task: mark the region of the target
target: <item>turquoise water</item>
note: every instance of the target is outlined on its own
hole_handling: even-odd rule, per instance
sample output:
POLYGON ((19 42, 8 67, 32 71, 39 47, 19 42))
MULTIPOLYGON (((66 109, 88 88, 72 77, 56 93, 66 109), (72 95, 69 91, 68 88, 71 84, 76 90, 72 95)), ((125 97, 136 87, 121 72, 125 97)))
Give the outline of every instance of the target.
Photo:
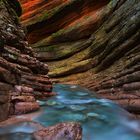
MULTIPOLYGON (((59 84, 54 86, 54 90, 57 94, 57 96, 53 97, 46 101, 37 101, 41 104, 41 109, 37 114, 32 113, 32 120, 40 123, 45 126, 49 126, 61 122, 73 121, 80 122, 82 126, 83 130, 83 140, 140 140, 140 127, 139 123, 129 118, 129 114, 124 110, 110 100, 102 99, 98 98, 94 93, 86 89, 79 86, 69 85, 59 85, 59 84)), ((21 136, 20 140, 33 140, 31 133, 38 129, 34 124, 34 128, 30 123, 23 122, 25 123, 20 123, 10 127, 0 128, 0 140, 18 140, 18 137, 21 136)), ((22 115, 21 117, 27 117, 22 115)))

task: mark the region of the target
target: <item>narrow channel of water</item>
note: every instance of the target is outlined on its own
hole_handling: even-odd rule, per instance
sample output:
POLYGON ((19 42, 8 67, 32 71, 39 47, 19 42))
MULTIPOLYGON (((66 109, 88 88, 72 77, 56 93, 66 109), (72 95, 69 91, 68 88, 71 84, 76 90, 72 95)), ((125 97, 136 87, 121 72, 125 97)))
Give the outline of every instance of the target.
MULTIPOLYGON (((57 94, 57 96, 53 97, 46 101, 39 101, 41 106, 41 110, 36 113, 30 113, 32 120, 40 123, 45 126, 49 126, 61 122, 74 121, 82 123, 83 133, 83 140, 140 140, 140 127, 139 123, 129 118, 129 114, 127 112, 111 101, 105 99, 101 99, 97 97, 94 93, 86 89, 79 86, 69 85, 62 85, 58 84, 54 86, 54 90, 57 94)), ((0 128, 0 140, 19 140, 19 135, 21 140, 33 140, 31 133, 39 129, 34 126, 34 127, 29 123, 23 122, 25 123, 20 123, 10 127, 0 128)), ((29 115, 22 115, 21 117, 26 117, 29 115)))

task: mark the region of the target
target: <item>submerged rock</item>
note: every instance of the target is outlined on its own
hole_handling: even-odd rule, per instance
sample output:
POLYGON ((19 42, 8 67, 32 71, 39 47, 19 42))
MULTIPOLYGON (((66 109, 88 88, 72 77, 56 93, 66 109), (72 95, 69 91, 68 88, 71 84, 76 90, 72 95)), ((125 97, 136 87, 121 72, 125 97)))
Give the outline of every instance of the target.
POLYGON ((46 105, 52 106, 57 105, 57 102, 53 100, 50 100, 46 102, 48 104, 46 105))
POLYGON ((72 113, 67 113, 61 116, 62 117, 61 120, 64 121, 70 121, 68 120, 72 121, 76 121, 80 122, 78 121, 82 122, 86 120, 86 116, 83 114, 78 113, 74 113, 70 112, 72 113))
POLYGON ((74 111, 82 111, 86 109, 86 107, 85 106, 77 105, 70 105, 70 108, 74 111))
POLYGON ((82 92, 77 92, 77 95, 82 96, 86 96, 90 93, 82 92))
POLYGON ((88 113, 87 114, 88 117, 93 117, 97 118, 101 116, 100 115, 96 113, 92 112, 88 113))

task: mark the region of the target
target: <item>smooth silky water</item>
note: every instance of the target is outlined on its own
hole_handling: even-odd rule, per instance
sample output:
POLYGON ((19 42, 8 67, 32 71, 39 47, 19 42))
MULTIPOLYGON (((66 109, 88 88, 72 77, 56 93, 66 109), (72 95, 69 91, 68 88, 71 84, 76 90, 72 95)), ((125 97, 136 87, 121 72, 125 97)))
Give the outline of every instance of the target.
MULTIPOLYGON (((57 94, 57 96, 53 97, 46 101, 38 101, 42 107, 38 112, 28 114, 32 116, 32 120, 38 122, 44 126, 50 126, 61 122, 74 121, 82 123, 83 133, 83 140, 140 140, 140 126, 138 122, 131 119, 128 113, 110 100, 98 98, 94 93, 86 89, 79 86, 71 85, 62 85, 58 84, 54 86, 54 90, 57 94)), ((31 133, 39 129, 36 125, 29 124, 32 122, 22 122, 24 123, 19 123, 4 128, 0 128, 0 140, 19 140, 19 136, 21 140, 34 140, 31 133)), ((23 115, 16 117, 23 118, 29 117, 28 115, 23 115)))

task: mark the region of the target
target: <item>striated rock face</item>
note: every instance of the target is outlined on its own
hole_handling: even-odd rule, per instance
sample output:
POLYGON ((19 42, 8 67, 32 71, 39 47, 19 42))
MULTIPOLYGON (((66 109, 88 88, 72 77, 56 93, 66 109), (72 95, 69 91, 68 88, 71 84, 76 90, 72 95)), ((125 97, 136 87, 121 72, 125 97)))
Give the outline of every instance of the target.
POLYGON ((97 91, 97 93, 103 97, 111 99, 122 105, 130 111, 137 113, 140 113, 140 95, 139 97, 140 89, 140 35, 140 0, 64 0, 31 0, 33 1, 20 0, 24 9, 24 13, 21 18, 23 25, 27 27, 28 35, 28 39, 31 45, 37 53, 38 58, 46 62, 50 65, 50 76, 61 82, 74 83, 83 85, 93 90, 97 91))
POLYGON ((25 113, 39 109, 39 105, 36 101, 36 99, 49 96, 53 94, 51 93, 52 89, 52 84, 47 75, 48 71, 48 66, 37 59, 36 58, 31 48, 28 47, 28 43, 26 37, 25 38, 25 33, 19 22, 18 16, 22 15, 21 14, 21 8, 19 2, 16 0, 12 1, 8 0, 1 0, 0 3, 0 121, 6 119, 9 115, 25 113))
MULTIPOLYGON (((41 0, 37 0, 29 1, 21 0, 22 5, 25 13, 23 14, 22 18, 23 24, 27 27, 28 31, 28 38, 30 43, 35 43, 44 39, 48 40, 50 42, 44 44, 45 46, 55 45, 57 41, 58 47, 62 46, 63 45, 59 43, 67 42, 66 46, 69 45, 68 47, 72 45, 74 42, 72 41, 88 38, 98 26, 96 23, 98 19, 97 14, 100 14, 102 7, 108 3, 108 0, 100 0, 97 2, 94 0, 56 0, 47 0, 49 1, 41 0)), ((55 54, 53 57, 48 59, 57 59, 58 56, 55 58, 55 54)), ((39 44, 42 48, 43 44, 39 44)), ((63 47, 65 47, 64 44, 63 47)))

